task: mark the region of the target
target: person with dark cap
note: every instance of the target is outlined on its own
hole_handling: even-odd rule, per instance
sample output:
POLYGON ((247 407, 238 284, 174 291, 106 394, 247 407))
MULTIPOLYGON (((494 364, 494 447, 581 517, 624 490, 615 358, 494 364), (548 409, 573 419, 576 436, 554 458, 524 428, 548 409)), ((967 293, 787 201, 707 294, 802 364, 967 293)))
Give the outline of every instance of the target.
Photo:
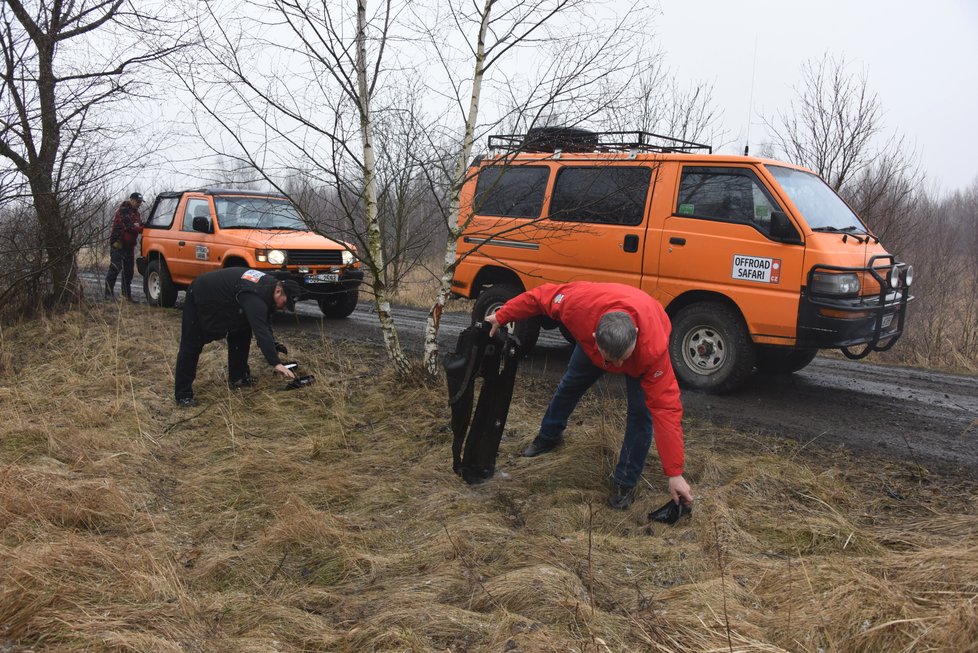
POLYGON ((205 344, 226 338, 228 349, 228 380, 230 387, 237 389, 255 385, 248 363, 251 340, 253 334, 262 353, 274 372, 287 379, 295 379, 295 374, 281 363, 278 353, 287 353, 287 349, 274 340, 270 318, 275 310, 293 310, 300 293, 300 285, 292 280, 281 281, 274 276, 257 270, 238 267, 232 267, 206 273, 194 280, 187 290, 183 310, 181 341, 175 371, 175 400, 180 407, 191 407, 199 405, 194 398, 193 389, 200 354, 205 344))
POLYGON ((134 274, 134 249, 137 238, 143 229, 139 208, 143 202, 141 193, 133 192, 126 201, 122 202, 116 210, 110 232, 110 263, 105 280, 104 294, 106 298, 115 298, 114 287, 120 271, 122 272, 121 295, 131 302, 137 301, 132 298, 131 285, 134 274))
POLYGON ((671 323, 661 304, 638 288, 612 283, 573 282, 565 284, 546 284, 517 296, 486 318, 493 335, 498 328, 512 322, 542 315, 561 322, 577 342, 565 372, 544 416, 537 436, 521 455, 533 457, 549 452, 561 444, 570 415, 583 395, 605 372, 620 373, 626 376, 627 411, 625 435, 613 476, 608 504, 614 509, 626 509, 631 505, 654 436, 663 471, 668 478, 668 490, 676 504, 693 502, 692 490, 683 476, 684 448, 681 421, 683 412, 678 384, 670 361, 668 347, 671 323))

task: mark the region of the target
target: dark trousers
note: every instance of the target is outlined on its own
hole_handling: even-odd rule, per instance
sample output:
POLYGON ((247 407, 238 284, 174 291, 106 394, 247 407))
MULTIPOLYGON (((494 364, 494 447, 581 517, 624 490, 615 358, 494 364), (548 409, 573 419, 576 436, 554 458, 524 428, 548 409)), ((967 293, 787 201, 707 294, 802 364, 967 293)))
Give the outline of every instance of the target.
MULTIPOLYGON (((639 481, 653 438, 653 427, 651 415, 647 407, 645 393, 638 378, 626 377, 627 411, 625 435, 614 474, 614 481, 624 488, 634 487, 639 481)), ((544 440, 562 439, 569 417, 583 395, 604 373, 602 369, 594 365, 580 347, 576 346, 567 367, 542 421, 538 437, 544 440)))
POLYGON ((131 299, 131 285, 134 275, 134 248, 124 246, 118 249, 110 248, 110 263, 105 281, 105 293, 109 295, 114 294, 115 283, 120 271, 122 272, 121 293, 123 297, 131 299))
POLYGON ((205 344, 226 338, 228 347, 228 373, 229 383, 251 376, 248 362, 252 332, 249 325, 224 335, 213 335, 205 333, 200 327, 197 308, 192 291, 188 289, 183 309, 181 338, 175 372, 175 399, 193 397, 193 383, 195 379, 200 355, 205 344))

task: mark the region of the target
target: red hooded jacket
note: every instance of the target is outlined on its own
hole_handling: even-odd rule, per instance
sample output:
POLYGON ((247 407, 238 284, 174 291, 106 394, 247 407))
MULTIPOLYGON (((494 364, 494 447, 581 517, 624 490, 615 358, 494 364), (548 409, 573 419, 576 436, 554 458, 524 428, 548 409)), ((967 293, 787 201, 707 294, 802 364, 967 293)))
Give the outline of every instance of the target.
POLYGON ((109 239, 110 245, 115 242, 120 242, 124 248, 130 249, 134 247, 138 236, 143 230, 140 214, 138 208, 132 206, 132 204, 127 200, 121 203, 114 216, 109 239))
POLYGON ((671 323, 661 304, 640 289, 615 283, 572 282, 567 284, 546 284, 515 297, 498 310, 495 315, 500 325, 540 315, 560 321, 571 333, 594 365, 613 373, 621 373, 640 380, 653 421, 655 442, 664 473, 668 476, 682 475, 684 460, 683 432, 681 422, 683 412, 678 384, 672 368, 668 350, 671 323), (635 351, 618 367, 608 367, 598 349, 594 336, 600 318, 606 313, 619 311, 629 314, 638 329, 635 351))

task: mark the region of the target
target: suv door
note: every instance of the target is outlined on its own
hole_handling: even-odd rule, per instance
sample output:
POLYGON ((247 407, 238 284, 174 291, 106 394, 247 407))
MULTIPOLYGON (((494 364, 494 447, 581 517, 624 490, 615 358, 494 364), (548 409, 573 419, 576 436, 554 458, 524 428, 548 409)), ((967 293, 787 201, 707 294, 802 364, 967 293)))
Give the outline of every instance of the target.
POLYGON ((682 165, 673 212, 663 223, 658 286, 665 303, 689 290, 712 290, 733 299, 745 317, 751 335, 770 339, 795 338, 805 248, 796 227, 786 221, 783 209, 751 166, 682 165))
POLYGON ((170 269, 171 274, 176 281, 187 283, 199 276, 220 266, 220 254, 217 250, 216 236, 212 233, 206 233, 193 230, 193 218, 202 217, 207 219, 213 233, 215 224, 209 198, 203 197, 191 197, 186 198, 182 212, 178 214, 179 226, 179 237, 170 269))

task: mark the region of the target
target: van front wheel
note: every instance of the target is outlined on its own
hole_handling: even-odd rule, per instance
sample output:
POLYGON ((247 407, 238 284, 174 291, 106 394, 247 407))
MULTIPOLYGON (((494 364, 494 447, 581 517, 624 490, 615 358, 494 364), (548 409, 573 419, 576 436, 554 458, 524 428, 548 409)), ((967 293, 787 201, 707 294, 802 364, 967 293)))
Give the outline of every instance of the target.
POLYGON ((742 386, 749 378, 755 362, 754 348, 745 325, 739 314, 729 306, 715 302, 704 302, 691 305, 681 310, 672 321, 673 327, 670 342, 670 355, 676 376, 682 387, 714 394, 725 394, 742 386))
MULTIPOLYGON (((475 303, 472 312, 472 323, 480 323, 484 321, 486 315, 492 314, 508 301, 521 293, 517 287, 505 284, 497 284, 482 291, 475 303)), ((531 318, 505 326, 520 342, 524 355, 529 353, 534 347, 538 339, 541 326, 540 318, 531 318)))

